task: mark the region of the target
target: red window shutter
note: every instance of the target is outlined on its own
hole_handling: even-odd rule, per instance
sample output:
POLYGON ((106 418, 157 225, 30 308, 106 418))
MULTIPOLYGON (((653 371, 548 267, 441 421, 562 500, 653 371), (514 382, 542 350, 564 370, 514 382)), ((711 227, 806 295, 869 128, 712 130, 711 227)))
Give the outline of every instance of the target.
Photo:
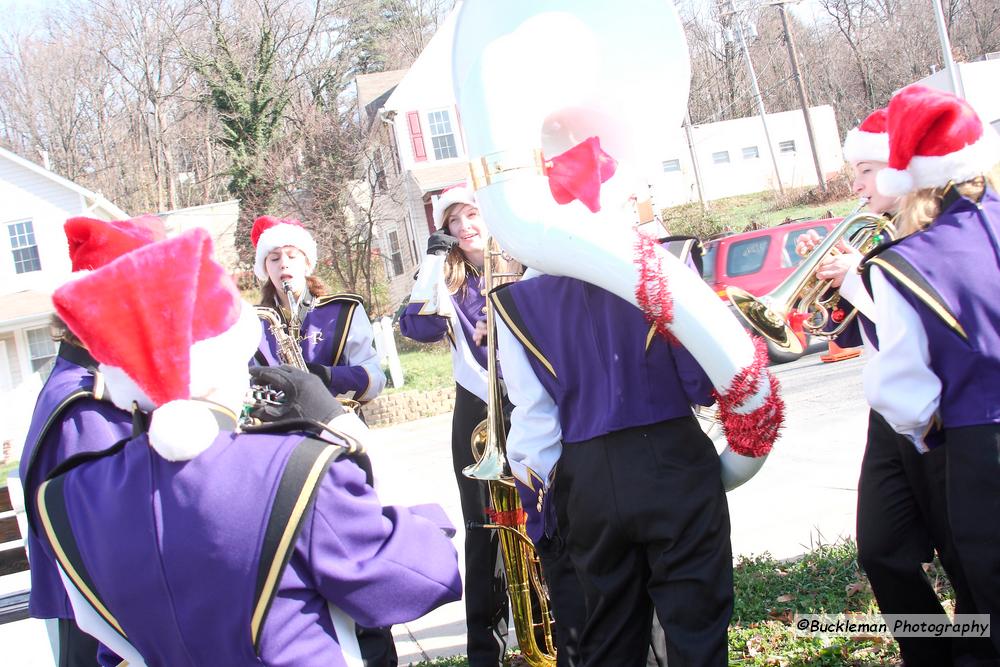
POLYGON ((420 122, 419 113, 415 111, 407 112, 407 118, 414 158, 416 162, 426 161, 427 157, 420 122))
POLYGON ((431 202, 426 202, 424 207, 425 211, 426 222, 429 233, 434 233, 436 230, 434 225, 433 214, 433 207, 431 202))

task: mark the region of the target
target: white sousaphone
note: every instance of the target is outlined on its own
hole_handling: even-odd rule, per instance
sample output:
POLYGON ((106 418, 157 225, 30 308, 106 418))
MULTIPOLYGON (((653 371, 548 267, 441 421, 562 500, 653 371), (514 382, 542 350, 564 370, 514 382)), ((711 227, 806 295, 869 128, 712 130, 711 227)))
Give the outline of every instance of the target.
POLYGON ((699 276, 655 243, 644 246, 642 259, 627 202, 644 175, 651 173, 672 141, 686 108, 690 74, 687 47, 677 12, 669 0, 632 0, 622 4, 603 0, 465 0, 457 21, 453 51, 453 79, 480 208, 490 231, 504 249, 521 262, 548 274, 577 278, 606 289, 640 307, 691 352, 710 378, 720 399, 719 415, 729 444, 721 454, 724 486, 730 491, 755 475, 777 435, 783 411, 774 381, 744 328, 699 276), (617 161, 617 172, 600 187, 600 210, 593 212, 578 200, 562 206, 554 201, 546 174, 549 159, 595 136, 605 152, 617 161), (666 318, 636 294, 644 286, 665 285, 672 300, 672 319, 666 318))

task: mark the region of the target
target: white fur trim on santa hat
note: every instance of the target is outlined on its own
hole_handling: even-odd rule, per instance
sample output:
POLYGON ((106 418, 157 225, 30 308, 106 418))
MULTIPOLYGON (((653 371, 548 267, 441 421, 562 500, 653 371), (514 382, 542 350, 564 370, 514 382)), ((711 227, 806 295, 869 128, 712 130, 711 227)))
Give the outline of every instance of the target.
POLYGON ((1000 160, 1000 138, 990 126, 984 125, 984 132, 978 141, 946 155, 938 156, 913 156, 906 170, 883 169, 876 175, 876 184, 879 192, 888 196, 902 196, 914 190, 946 186, 949 182, 960 183, 989 172, 1000 160))
POLYGON ((158 454, 165 459, 173 462, 191 460, 210 447, 219 434, 219 426, 208 404, 202 401, 184 400, 177 400, 166 403, 153 411, 148 433, 149 443, 158 454))
POLYGON ((843 147, 843 153, 845 161, 852 163, 867 161, 883 162, 887 163, 889 159, 889 141, 887 133, 876 133, 863 131, 858 128, 854 128, 847 133, 843 147))
POLYGON ((452 205, 461 203, 478 208, 478 204, 475 198, 474 192, 466 185, 456 185, 444 191, 437 197, 433 199, 432 207, 432 211, 435 228, 440 229, 444 226, 444 216, 448 209, 452 205))
POLYGON ((267 255, 274 249, 286 246, 294 246, 304 253, 310 265, 306 275, 311 274, 316 265, 317 257, 317 248, 315 240, 309 232, 303 227, 296 225, 282 223, 272 226, 260 234, 256 248, 254 274, 262 281, 268 281, 268 275, 264 265, 267 255))
POLYGON ((150 412, 155 406, 152 401, 145 393, 121 368, 99 363, 98 370, 104 377, 106 391, 105 396, 110 398, 113 404, 120 409, 127 412, 132 412, 134 402, 143 412, 150 412))

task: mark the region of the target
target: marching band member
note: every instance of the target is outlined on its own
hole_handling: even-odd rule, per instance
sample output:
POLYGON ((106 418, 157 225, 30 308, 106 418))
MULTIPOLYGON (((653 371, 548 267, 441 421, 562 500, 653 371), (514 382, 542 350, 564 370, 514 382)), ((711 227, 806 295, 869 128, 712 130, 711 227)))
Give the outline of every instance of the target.
MULTIPOLYGON (((888 104, 889 165, 877 175, 877 189, 887 196, 903 196, 897 225, 902 237, 870 254, 863 265, 865 283, 874 301, 878 349, 863 371, 865 392, 870 404, 895 431, 907 439, 943 477, 943 501, 958 569, 963 573, 971 600, 958 599, 958 613, 1000 613, 1000 530, 996 518, 1000 496, 1000 464, 996 448, 1000 431, 1000 310, 993 288, 1000 279, 1000 205, 996 190, 1000 140, 966 102, 950 94, 915 85, 899 91, 888 104), (974 278, 960 267, 974 267, 974 278)), ((1000 633, 991 633, 993 648, 1000 647, 1000 633)))
MULTIPOLYGON (((301 325, 301 348, 303 357, 310 371, 319 377, 334 396, 344 396, 363 403, 374 399, 384 388, 386 380, 374 348, 374 333, 360 296, 347 294, 327 295, 324 283, 313 274, 317 259, 317 247, 314 238, 297 220, 260 216, 255 222, 250 236, 255 248, 254 274, 262 283, 260 305, 277 310, 287 324, 291 318, 292 308, 283 285, 289 283, 297 308, 296 314, 301 325)), ((279 365, 276 342, 268 327, 263 322, 264 336, 256 359, 261 366, 279 365)))
MULTIPOLYGON (((436 342, 447 337, 451 344, 456 393, 452 425, 452 460, 465 523, 488 524, 487 510, 491 504, 487 482, 466 478, 462 470, 475 462, 471 449, 471 437, 476 426, 486 418, 488 377, 486 368, 484 298, 482 291, 482 273, 487 234, 473 194, 463 183, 446 190, 433 201, 433 217, 436 230, 428 239, 427 254, 422 264, 408 304, 400 320, 400 330, 404 336, 422 342, 436 342)), ((508 601, 498 539, 492 530, 472 528, 465 532, 465 599, 469 667, 497 667, 503 659, 507 637, 508 601)))
POLYGON ((508 391, 514 407, 507 443, 508 458, 528 519, 528 534, 536 541, 555 535, 564 542, 586 596, 586 620, 579 642, 584 665, 640 665, 646 662, 654 609, 666 633, 667 664, 727 665, 727 626, 733 607, 732 568, 729 518, 717 452, 692 415, 691 404, 711 405, 709 379, 684 349, 653 334, 641 311, 610 292, 573 278, 536 275, 491 293, 498 315, 498 345, 508 391))
MULTIPOLYGON (((456 553, 444 531, 451 527, 439 506, 384 507, 345 448, 298 434, 235 433, 236 417, 248 387, 247 362, 259 343, 260 327, 252 307, 243 301, 222 267, 211 260, 212 244, 207 233, 197 228, 178 237, 142 248, 57 290, 53 298, 58 313, 98 360, 116 405, 135 404, 151 414, 147 429, 102 454, 74 459, 41 486, 36 497, 47 548, 57 558, 80 625, 131 664, 155 666, 264 664, 305 666, 359 665, 353 623, 380 626, 411 620, 460 595, 456 553)), ((287 367, 252 369, 258 380, 284 392, 285 402, 258 410, 268 420, 313 424, 336 444, 337 419, 349 416, 313 375, 287 367)))
MULTIPOLYGON (((896 433, 880 413, 872 410, 869 415, 867 442, 859 476, 857 526, 858 559, 869 580, 881 612, 889 614, 909 613, 935 615, 945 620, 945 612, 921 564, 932 561, 936 550, 955 591, 958 609, 963 610, 971 603, 971 594, 952 545, 945 508, 944 450, 921 455, 908 439, 896 433)), ((899 198, 882 194, 876 188, 877 174, 889 164, 888 111, 883 108, 872 113, 845 137, 844 154, 854 173, 853 192, 867 200, 868 211, 892 217, 898 213, 899 198)), ((872 355, 878 348, 874 306, 857 270, 863 256, 850 244, 839 244, 839 254, 829 256, 817 267, 817 278, 831 281, 850 305, 859 304, 857 320, 837 339, 847 345, 862 342, 872 355)), ((906 665, 949 665, 956 654, 976 650, 973 642, 963 638, 901 636, 896 638, 906 665)), ((800 254, 805 254, 820 241, 814 233, 812 238, 800 237, 797 244, 800 254)))
MULTIPOLYGON (((97 661, 98 645, 92 637, 79 630, 54 562, 41 547, 34 500, 37 488, 53 469, 74 455, 107 449, 131 433, 131 416, 115 407, 108 398, 95 361, 76 337, 57 320, 56 325, 61 330, 57 359, 37 399, 20 463, 19 475, 22 482, 29 521, 27 540, 31 581, 29 612, 32 617, 46 619, 57 650, 56 664, 60 667, 83 666, 93 667, 97 661)), ((162 221, 152 216, 143 216, 131 220, 110 222, 84 217, 69 218, 64 225, 73 272, 96 269, 129 251, 165 237, 162 221)))
MULTIPOLYGON (((326 295, 327 288, 321 279, 313 274, 317 259, 317 247, 314 239, 298 220, 262 216, 256 219, 250 235, 255 249, 255 274, 262 282, 260 304, 277 312, 286 326, 292 320, 293 306, 300 326, 300 349, 309 371, 319 377, 332 395, 345 397, 363 403, 374 399, 384 388, 386 379, 374 347, 374 332, 360 296, 348 294, 326 295), (289 302, 285 284, 290 286, 295 305, 289 302)), ((367 628, 359 626, 359 639, 366 667, 395 667, 398 663, 396 649, 390 628, 367 628)), ((262 366, 280 366, 277 341, 268 324, 262 320, 263 336, 254 362, 262 366)), ((374 481, 370 462, 366 458, 358 463, 365 469, 369 482, 374 481)), ((363 410, 357 413, 363 419, 363 410)))

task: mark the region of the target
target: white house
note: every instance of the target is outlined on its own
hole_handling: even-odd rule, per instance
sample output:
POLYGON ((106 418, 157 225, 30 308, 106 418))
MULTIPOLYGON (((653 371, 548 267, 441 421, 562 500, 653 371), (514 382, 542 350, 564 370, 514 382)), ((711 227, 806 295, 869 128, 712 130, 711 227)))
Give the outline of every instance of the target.
MULTIPOLYGON (((50 297, 53 290, 69 277, 71 270, 63 224, 67 218, 82 215, 105 219, 125 219, 129 215, 103 197, 5 149, 0 148, 0 247, 0 402, 5 406, 15 403, 13 392, 20 386, 40 387, 38 374, 44 378, 54 361, 56 346, 51 338, 49 324, 53 310, 50 297)), ((0 440, 12 439, 17 446, 23 437, 17 431, 15 420, 3 410, 0 414, 0 440)))
POLYGON ((467 178, 467 155, 460 129, 451 76, 451 51, 458 10, 458 5, 441 24, 438 30, 381 107, 380 114, 393 128, 393 141, 400 170, 405 202, 409 218, 413 222, 416 250, 422 255, 426 240, 432 230, 431 197, 442 190, 467 178))

